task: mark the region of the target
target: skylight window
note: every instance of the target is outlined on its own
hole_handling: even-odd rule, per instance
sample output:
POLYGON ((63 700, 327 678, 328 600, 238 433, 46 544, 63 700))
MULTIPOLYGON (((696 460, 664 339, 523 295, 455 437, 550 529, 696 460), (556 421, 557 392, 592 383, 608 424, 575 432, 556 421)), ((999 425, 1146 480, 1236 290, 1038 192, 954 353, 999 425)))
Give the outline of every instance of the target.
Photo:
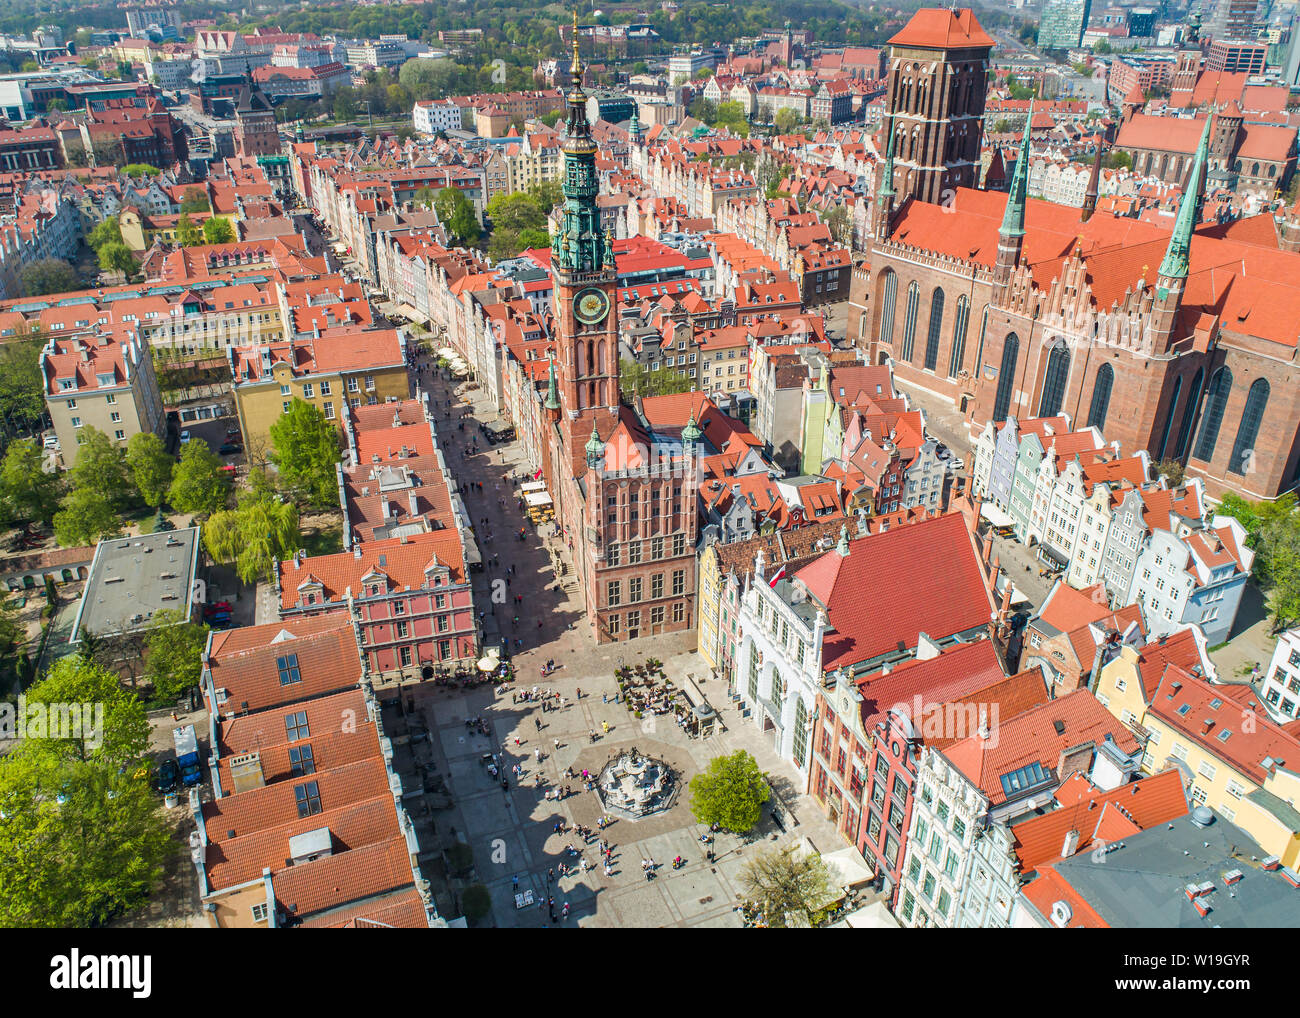
POLYGON ((306 818, 323 812, 317 781, 311 781, 295 787, 295 797, 299 818, 306 818))
POLYGON ((277 658, 277 667, 279 674, 280 684, 283 686, 301 682, 301 677, 298 659, 296 653, 277 658))

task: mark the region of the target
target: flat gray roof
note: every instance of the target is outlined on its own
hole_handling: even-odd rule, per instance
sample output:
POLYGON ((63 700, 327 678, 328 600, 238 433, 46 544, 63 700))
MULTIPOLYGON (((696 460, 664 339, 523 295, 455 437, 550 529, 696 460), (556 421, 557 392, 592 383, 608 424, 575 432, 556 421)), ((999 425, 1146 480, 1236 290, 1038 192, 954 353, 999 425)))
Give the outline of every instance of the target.
POLYGON ((1264 871, 1258 862, 1268 855, 1248 834, 1215 813, 1214 822, 1204 829, 1192 823, 1190 814, 1124 838, 1119 848, 1105 854, 1085 852, 1057 863, 1055 868, 1112 927, 1151 928, 1273 927, 1290 928, 1300 927, 1300 889, 1292 886, 1278 871, 1264 871), (1187 884, 1213 883, 1215 890, 1204 898, 1212 910, 1203 918, 1197 913, 1186 893, 1187 884), (1237 869, 1244 877, 1232 886, 1225 884, 1223 872, 1237 869))
POLYGON ((147 628, 154 615, 160 611, 189 608, 197 566, 199 531, 198 526, 166 532, 102 541, 97 547, 70 641, 77 644, 83 629, 89 629, 97 635, 120 634, 147 628))

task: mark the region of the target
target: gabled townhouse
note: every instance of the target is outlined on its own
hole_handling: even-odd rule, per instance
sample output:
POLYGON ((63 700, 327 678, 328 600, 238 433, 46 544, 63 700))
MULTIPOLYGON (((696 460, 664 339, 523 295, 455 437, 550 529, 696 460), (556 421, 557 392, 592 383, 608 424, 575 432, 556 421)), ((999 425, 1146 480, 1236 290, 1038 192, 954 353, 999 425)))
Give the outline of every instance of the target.
POLYGON ((1147 642, 1140 606, 1133 604, 1112 611, 1101 584, 1077 591, 1058 578, 1036 613, 1026 624, 1020 662, 1022 668, 1037 667, 1041 670, 1050 696, 1057 697, 1088 686, 1094 670, 1108 663, 1122 646, 1139 647, 1147 642))
POLYGON ((1246 545, 1246 531, 1234 517, 1215 515, 1208 527, 1196 529, 1181 524, 1175 530, 1154 529, 1138 556, 1127 598, 1142 605, 1151 635, 1169 634, 1187 623, 1201 626, 1212 645, 1226 641, 1231 633, 1254 559, 1254 552, 1246 545))
POLYGON ((1125 784, 1136 770, 1140 756, 1139 742, 1085 688, 1008 718, 983 714, 976 733, 940 750, 924 747, 918 777, 920 789, 912 815, 898 917, 910 927, 1008 927, 1020 883, 1014 867, 1012 822, 1049 804, 1057 787, 1074 772, 1086 773, 1094 785, 1109 789, 1125 784))
POLYGON ((990 621, 998 618, 990 592, 991 584, 962 514, 954 513, 868 536, 865 518, 854 528, 863 535, 851 540, 846 523, 835 548, 793 574, 768 577, 764 563, 757 560, 741 604, 738 688, 753 723, 772 733, 775 752, 794 766, 805 784, 809 770, 809 730, 818 691, 833 678, 863 675, 912 656, 923 632, 936 647, 968 641, 989 631, 990 621), (897 578, 887 588, 874 580, 885 572, 897 578), (901 573, 890 564, 908 562, 901 573))

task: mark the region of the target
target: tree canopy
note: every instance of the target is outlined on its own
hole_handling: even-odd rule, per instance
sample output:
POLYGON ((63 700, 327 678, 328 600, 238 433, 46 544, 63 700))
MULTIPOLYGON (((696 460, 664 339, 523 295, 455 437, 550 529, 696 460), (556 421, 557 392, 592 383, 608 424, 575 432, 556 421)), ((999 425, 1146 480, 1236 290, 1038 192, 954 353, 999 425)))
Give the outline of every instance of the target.
POLYGON ((93 723, 75 738, 24 738, 0 763, 0 854, 6 861, 0 869, 0 925, 15 927, 83 927, 99 925, 146 900, 175 847, 150 784, 147 757, 148 722, 141 701, 123 689, 115 675, 77 655, 60 659, 49 675, 26 691, 29 726, 34 704, 103 704, 103 728, 96 734, 93 723))
POLYGON ((204 222, 202 230, 204 240, 206 244, 223 244, 232 242, 235 238, 233 229, 228 218, 220 216, 213 216, 204 222))
POLYGON ((217 512, 207 522, 202 533, 205 548, 215 561, 234 565, 241 582, 250 584, 261 580, 270 582, 274 579, 278 563, 293 553, 300 543, 297 508, 293 503, 281 500, 268 490, 264 488, 242 494, 236 509, 217 512))
POLYGON ((454 187, 443 187, 434 198, 433 206, 438 215, 440 222, 454 243, 467 246, 476 243, 479 238, 481 230, 473 205, 460 190, 454 187))
POLYGON ((183 449, 180 462, 175 467, 166 499, 176 511, 193 515, 210 515, 225 507, 230 486, 229 481, 222 469, 223 461, 201 439, 192 439, 183 449))
POLYGON ((126 452, 126 462, 136 489, 145 503, 156 509, 164 502, 172 477, 175 462, 160 438, 152 433, 143 432, 132 436, 128 442, 126 452))
POLYGON ((739 750, 729 756, 717 757, 710 761, 707 769, 694 777, 690 783, 691 798, 690 809, 697 821, 720 826, 736 833, 749 832, 761 818, 761 806, 770 799, 771 789, 755 758, 745 750, 739 750))
POLYGON ((317 406, 295 397, 288 412, 279 417, 270 427, 270 438, 274 449, 271 458, 279 473, 283 486, 297 497, 319 506, 334 505, 337 501, 336 465, 339 460, 339 433, 317 406))
POLYGON ((63 259, 55 258, 46 258, 27 263, 21 270, 19 275, 24 295, 29 297, 73 291, 81 287, 80 279, 73 265, 63 259))
POLYGON ((206 625, 190 620, 188 611, 181 609, 173 609, 155 613, 148 633, 146 647, 146 678, 154 687, 155 696, 162 700, 176 699, 197 683, 201 669, 201 656, 206 646, 209 630, 206 625))
POLYGON ((828 867, 816 852, 799 853, 789 848, 763 848, 742 867, 739 877, 742 893, 762 909, 769 927, 777 928, 816 925, 827 907, 839 897, 828 867))
POLYGON ((5 521, 11 524, 49 523, 58 509, 61 486, 57 473, 47 473, 42 469, 43 451, 35 439, 18 439, 10 444, 0 465, 0 513, 5 521))

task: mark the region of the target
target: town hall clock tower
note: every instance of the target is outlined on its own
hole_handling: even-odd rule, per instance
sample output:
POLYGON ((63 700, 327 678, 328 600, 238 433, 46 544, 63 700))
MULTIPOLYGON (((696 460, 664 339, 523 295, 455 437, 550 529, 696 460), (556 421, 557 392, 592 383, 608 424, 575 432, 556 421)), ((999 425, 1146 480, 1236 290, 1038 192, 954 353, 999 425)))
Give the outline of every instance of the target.
POLYGON ((564 452, 575 477, 586 471, 586 445, 594 430, 606 438, 617 422, 619 401, 618 375, 617 286, 612 235, 602 230, 597 198, 599 188, 595 165, 597 150, 587 118, 575 14, 573 45, 572 81, 567 96, 567 114, 562 191, 564 198, 559 232, 552 235, 553 305, 564 452))

